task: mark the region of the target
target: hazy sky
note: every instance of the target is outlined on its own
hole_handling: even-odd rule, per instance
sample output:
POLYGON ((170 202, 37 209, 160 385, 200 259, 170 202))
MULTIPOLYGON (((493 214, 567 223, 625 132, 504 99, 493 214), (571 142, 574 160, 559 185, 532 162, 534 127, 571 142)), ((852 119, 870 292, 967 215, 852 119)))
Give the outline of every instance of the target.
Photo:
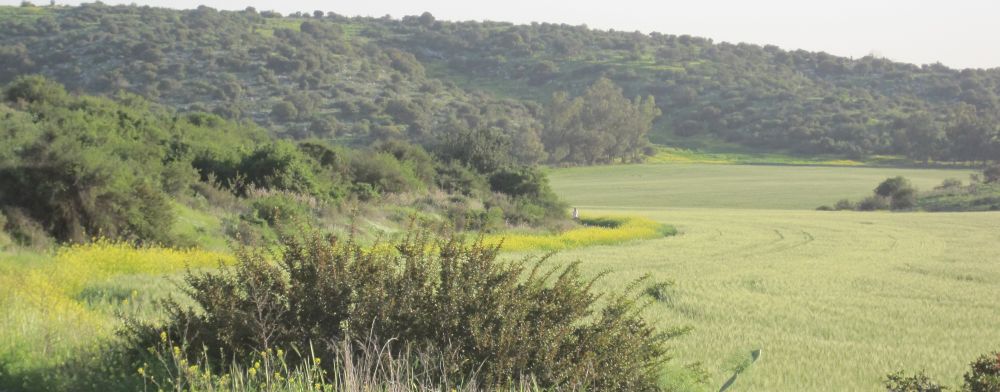
MULTIPOLYGON (((525 23, 536 21, 587 25, 594 28, 695 35, 712 38, 719 41, 773 44, 786 49, 804 49, 857 58, 873 53, 895 60, 920 64, 938 62, 957 68, 1000 68, 1000 0, 960 0, 938 1, 916 0, 683 0, 579 0, 575 1, 521 0, 474 1, 468 0, 362 0, 342 1, 296 0, 150 0, 123 1, 105 0, 108 4, 131 3, 178 8, 192 8, 202 4, 221 9, 242 9, 249 5, 261 10, 274 10, 284 13, 319 10, 336 12, 344 15, 391 16, 415 15, 427 11, 444 20, 493 20, 525 23)), ((3 4, 19 4, 21 0, 0 0, 3 4)), ((79 1, 55 0, 61 5, 79 1)), ((34 0, 46 4, 48 0, 34 0)))

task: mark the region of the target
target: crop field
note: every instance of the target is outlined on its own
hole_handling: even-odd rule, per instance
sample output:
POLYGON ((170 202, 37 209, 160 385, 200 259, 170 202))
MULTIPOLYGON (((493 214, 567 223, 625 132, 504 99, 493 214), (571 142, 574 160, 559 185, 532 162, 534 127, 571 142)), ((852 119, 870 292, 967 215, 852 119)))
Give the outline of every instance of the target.
POLYGON ((930 190, 946 178, 967 179, 972 170, 875 168, 869 167, 743 165, 708 164, 646 164, 623 166, 595 166, 553 170, 550 174, 550 180, 557 193, 574 206, 584 208, 591 207, 641 210, 647 208, 686 207, 779 209, 814 209, 820 205, 831 204, 842 198, 858 199, 871 194, 877 184, 888 177, 900 175, 909 178, 919 190, 930 190))
POLYGON ((634 279, 649 273, 654 281, 674 281, 666 298, 651 305, 648 314, 665 327, 692 326, 694 331, 676 340, 674 355, 681 362, 700 362, 716 388, 732 374, 728 369, 752 350, 762 349, 761 358, 739 377, 731 391, 877 391, 886 374, 897 369, 918 370, 955 387, 971 361, 980 354, 1000 348, 1000 213, 934 213, 826 212, 806 210, 844 197, 857 198, 869 193, 876 183, 890 175, 905 175, 924 190, 947 177, 965 178, 967 173, 943 170, 899 170, 878 168, 697 165, 648 165, 562 169, 551 172, 552 184, 563 199, 591 214, 636 214, 677 227, 679 235, 621 245, 568 250, 556 256, 557 261, 580 260, 589 272, 612 271, 599 285, 602 290, 621 290, 634 279))

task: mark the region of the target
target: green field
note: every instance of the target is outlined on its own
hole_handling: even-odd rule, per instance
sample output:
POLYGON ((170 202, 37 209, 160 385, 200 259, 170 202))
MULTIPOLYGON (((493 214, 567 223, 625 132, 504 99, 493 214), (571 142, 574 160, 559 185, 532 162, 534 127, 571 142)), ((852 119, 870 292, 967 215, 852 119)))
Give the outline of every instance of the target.
POLYGON ((582 261, 590 272, 613 270, 601 288, 619 291, 627 282, 644 274, 676 282, 669 300, 653 305, 649 314, 666 326, 691 325, 693 332, 677 341, 676 357, 683 362, 699 361, 710 372, 715 389, 725 381, 733 358, 760 347, 763 355, 730 391, 878 391, 885 374, 898 369, 920 370, 955 387, 974 357, 1000 347, 1000 213, 944 213, 824 212, 807 210, 843 198, 862 198, 884 177, 903 174, 924 190, 948 177, 966 178, 967 172, 874 168, 706 165, 643 165, 562 169, 551 172, 551 182, 562 198, 592 214, 631 212, 677 226, 681 235, 620 246, 595 247, 562 252, 557 259, 582 261))
POLYGON ((973 170, 874 168, 868 167, 692 164, 645 164, 625 166, 594 166, 552 170, 550 180, 557 193, 575 207, 633 209, 687 207, 775 209, 814 209, 820 205, 831 204, 842 198, 858 199, 871 194, 878 183, 890 176, 906 176, 919 190, 928 190, 950 177, 966 180, 973 170))

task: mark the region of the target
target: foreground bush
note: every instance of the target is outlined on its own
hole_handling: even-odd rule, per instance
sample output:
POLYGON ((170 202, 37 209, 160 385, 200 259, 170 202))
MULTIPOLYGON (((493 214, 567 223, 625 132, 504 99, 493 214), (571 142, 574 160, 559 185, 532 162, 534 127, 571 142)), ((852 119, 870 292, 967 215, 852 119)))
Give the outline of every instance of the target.
POLYGON ((970 365, 971 369, 964 376, 964 389, 971 392, 1000 392, 1000 351, 996 351, 991 353, 982 355, 978 358, 970 365))
MULTIPOLYGON (((960 390, 966 392, 1000 392, 1000 350, 991 353, 982 355, 970 364, 970 370, 963 375, 964 383, 960 390)), ((906 375, 902 370, 887 376, 884 384, 888 392, 938 392, 950 389, 931 379, 922 372, 912 375, 906 375)))
POLYGON ((271 260, 261 251, 240 251, 237 265, 214 272, 187 275, 188 292, 199 309, 186 309, 172 302, 167 303, 168 323, 163 327, 143 325, 133 327, 134 344, 141 350, 155 345, 163 332, 189 342, 193 352, 226 353, 223 358, 249 359, 252 354, 276 348, 293 349, 320 345, 315 356, 331 364, 341 343, 362 335, 395 340, 420 350, 447 349, 455 354, 452 367, 424 370, 437 379, 459 379, 474 373, 481 385, 508 385, 529 375, 542 387, 568 387, 598 390, 657 390, 659 371, 666 358, 665 341, 675 335, 659 333, 640 316, 639 294, 632 292, 611 296, 597 306, 597 295, 591 292, 592 280, 583 280, 576 263, 562 268, 542 266, 545 257, 533 263, 497 261, 499 247, 480 242, 466 243, 458 235, 441 238, 420 231, 397 241, 364 248, 353 240, 326 239, 317 234, 283 239, 278 260, 271 260))
POLYGON ((887 392, 940 392, 947 389, 928 377, 922 372, 908 376, 904 371, 898 371, 887 376, 884 384, 886 388, 887 392))

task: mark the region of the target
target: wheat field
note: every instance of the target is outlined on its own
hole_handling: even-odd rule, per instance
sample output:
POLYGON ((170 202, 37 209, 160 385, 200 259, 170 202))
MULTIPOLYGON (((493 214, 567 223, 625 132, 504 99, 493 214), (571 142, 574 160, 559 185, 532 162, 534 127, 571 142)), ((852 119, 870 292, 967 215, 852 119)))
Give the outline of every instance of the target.
MULTIPOLYGON (((952 386, 960 386, 962 373, 977 355, 1000 348, 1000 213, 942 213, 822 212, 802 209, 822 197, 828 200, 863 193, 893 170, 848 168, 817 168, 712 166, 701 185, 682 175, 676 183, 672 178, 692 168, 662 165, 664 172, 656 174, 656 165, 556 170, 551 179, 560 196, 594 214, 631 213, 676 226, 680 235, 617 246, 602 246, 564 251, 555 257, 562 262, 580 260, 589 272, 613 271, 599 286, 605 290, 617 290, 646 273, 657 281, 675 281, 667 298, 650 306, 648 314, 663 326, 692 326, 694 331, 676 341, 675 357, 680 364, 698 361, 711 376, 710 391, 730 377, 729 367, 752 350, 762 349, 762 357, 737 379, 731 391, 877 391, 886 374, 897 369, 920 370, 952 386), (741 177, 754 190, 741 192, 739 185, 716 180, 728 176, 741 177), (812 183, 824 183, 823 173, 831 177, 821 196, 806 191, 812 183), (644 200, 619 197, 635 188, 646 193, 644 200), (657 189, 678 188, 673 194, 656 197, 657 189), (774 208, 782 200, 791 200, 787 209, 774 208), (784 189, 780 199, 761 196, 779 192, 784 189), (694 207, 674 207, 678 204, 698 205, 694 207)), ((956 172, 929 170, 904 173, 920 186, 936 183, 956 172)))

